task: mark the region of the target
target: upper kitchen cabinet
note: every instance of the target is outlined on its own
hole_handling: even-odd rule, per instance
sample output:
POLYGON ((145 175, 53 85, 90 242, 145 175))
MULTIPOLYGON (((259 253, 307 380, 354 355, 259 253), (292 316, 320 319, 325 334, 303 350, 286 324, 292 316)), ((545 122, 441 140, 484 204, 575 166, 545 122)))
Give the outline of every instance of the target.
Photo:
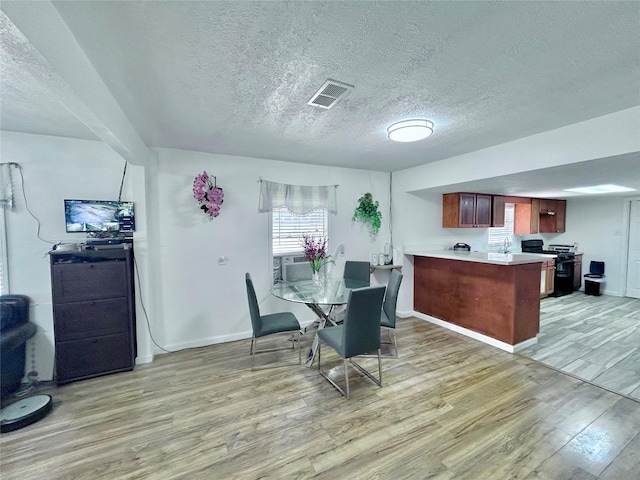
POLYGON ((452 193, 450 194, 443 194, 443 213, 442 224, 443 228, 457 228, 490 227, 492 219, 492 195, 469 193, 452 193))
POLYGON ((566 200, 540 199, 532 198, 530 203, 519 203, 515 205, 515 216, 514 233, 519 234, 550 233, 562 233, 565 231, 566 217, 566 200))
POLYGON ((566 200, 540 199, 539 202, 539 233, 565 233, 566 217, 566 200))
POLYGON ((525 203, 515 203, 514 224, 514 234, 529 234, 538 233, 539 229, 539 217, 538 213, 539 207, 539 199, 531 199, 525 203))
POLYGON ((502 196, 492 196, 492 227, 505 227, 505 212, 506 198, 502 196))
POLYGON ((504 227, 505 221, 505 204, 514 203, 514 234, 561 233, 565 232, 566 214, 566 200, 544 199, 471 193, 451 193, 443 195, 443 211, 442 228, 504 227))

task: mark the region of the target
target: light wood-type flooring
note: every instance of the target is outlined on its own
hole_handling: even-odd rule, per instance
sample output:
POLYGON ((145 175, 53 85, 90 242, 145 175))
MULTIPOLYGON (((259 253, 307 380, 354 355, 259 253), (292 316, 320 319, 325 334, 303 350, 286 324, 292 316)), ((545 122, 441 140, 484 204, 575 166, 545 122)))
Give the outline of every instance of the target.
POLYGON ((582 292, 574 292, 573 294, 555 298, 546 298, 541 301, 541 326, 537 344, 519 352, 519 353, 618 393, 640 400, 640 300, 623 297, 586 295, 582 292))
MULTIPOLYGON (((354 372, 349 401, 343 398, 315 369, 299 366, 249 371, 249 339, 157 356, 153 363, 136 367, 134 371, 49 388, 56 402, 53 411, 37 424, 0 436, 0 479, 110 479, 453 479, 486 480, 640 479, 640 403, 569 376, 530 359, 508 353, 411 317, 398 321, 399 359, 384 359, 382 388, 354 372)), ((341 361, 326 347, 322 349, 323 366, 339 368, 341 361)), ((282 359, 295 358, 290 351, 276 354, 282 359)), ((308 347, 314 335, 308 332, 302 341, 308 347)), ((372 368, 377 361, 367 358, 360 363, 372 368)))

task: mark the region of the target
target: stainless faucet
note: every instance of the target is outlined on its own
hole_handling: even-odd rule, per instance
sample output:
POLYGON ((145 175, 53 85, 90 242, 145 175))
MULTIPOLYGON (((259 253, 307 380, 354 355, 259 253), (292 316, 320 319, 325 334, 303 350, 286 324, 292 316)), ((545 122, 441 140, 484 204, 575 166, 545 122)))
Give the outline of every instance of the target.
POLYGON ((503 247, 501 253, 507 254, 509 251, 510 242, 508 238, 506 237, 505 236, 503 243, 503 247))

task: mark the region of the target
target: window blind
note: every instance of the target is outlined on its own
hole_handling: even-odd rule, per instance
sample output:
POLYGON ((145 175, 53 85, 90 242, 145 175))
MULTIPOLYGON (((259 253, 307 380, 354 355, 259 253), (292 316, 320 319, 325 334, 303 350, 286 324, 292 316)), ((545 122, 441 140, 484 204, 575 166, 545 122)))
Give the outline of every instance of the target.
POLYGON ((505 204, 505 222, 504 227, 494 227, 488 228, 488 247, 500 247, 504 246, 505 237, 509 241, 509 245, 512 245, 514 240, 514 222, 515 204, 505 204))
POLYGON ((302 241, 302 234, 309 233, 316 237, 328 236, 328 231, 327 210, 323 208, 316 208, 306 215, 297 215, 292 213, 285 208, 281 207, 272 209, 272 241, 273 255, 294 254, 303 252, 302 241))

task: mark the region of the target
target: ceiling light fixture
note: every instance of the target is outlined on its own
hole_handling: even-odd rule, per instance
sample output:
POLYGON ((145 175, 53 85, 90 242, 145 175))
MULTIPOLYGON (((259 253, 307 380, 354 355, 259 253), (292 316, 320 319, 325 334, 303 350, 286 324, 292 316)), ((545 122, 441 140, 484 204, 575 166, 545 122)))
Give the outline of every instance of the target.
POLYGON ((573 192, 577 193, 594 194, 611 193, 633 191, 636 189, 612 184, 605 184, 603 185, 598 185, 594 186, 584 187, 565 189, 565 191, 573 192))
POLYGON ((387 129, 389 139, 400 142, 411 142, 421 140, 430 136, 433 132, 434 123, 428 120, 422 119, 414 119, 398 122, 390 125, 387 129))

